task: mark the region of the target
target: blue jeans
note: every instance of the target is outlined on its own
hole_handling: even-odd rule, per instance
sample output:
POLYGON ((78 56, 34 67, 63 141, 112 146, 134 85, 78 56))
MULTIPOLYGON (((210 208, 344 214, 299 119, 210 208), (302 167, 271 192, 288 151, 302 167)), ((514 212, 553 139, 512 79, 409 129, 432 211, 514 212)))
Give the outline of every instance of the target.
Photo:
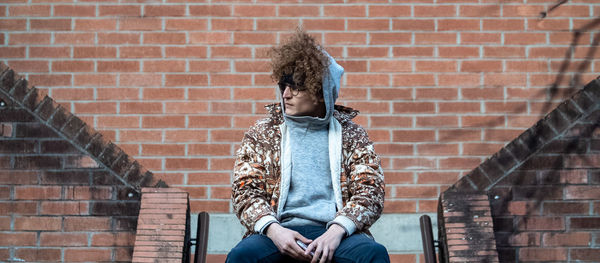
MULTIPOLYGON (((245 238, 236 245, 229 253, 226 260, 227 263, 260 263, 291 262, 298 262, 288 256, 281 254, 271 239, 263 235, 254 234, 245 238)), ((390 262, 389 256, 385 247, 375 241, 370 237, 363 233, 359 233, 343 238, 334 255, 334 262, 343 263, 390 262)), ((317 226, 300 226, 289 228, 298 232, 305 237, 313 240, 319 237, 326 231, 325 227, 317 226)))

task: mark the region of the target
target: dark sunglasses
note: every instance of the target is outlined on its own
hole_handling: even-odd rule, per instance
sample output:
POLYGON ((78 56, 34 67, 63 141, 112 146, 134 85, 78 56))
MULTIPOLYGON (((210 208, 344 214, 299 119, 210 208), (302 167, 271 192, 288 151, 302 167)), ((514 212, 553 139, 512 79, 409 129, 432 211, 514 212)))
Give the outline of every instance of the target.
POLYGON ((290 87, 290 90, 293 96, 297 96, 298 95, 300 91, 302 91, 306 90, 305 88, 290 84, 281 82, 278 83, 280 91, 282 95, 285 91, 286 87, 290 87))

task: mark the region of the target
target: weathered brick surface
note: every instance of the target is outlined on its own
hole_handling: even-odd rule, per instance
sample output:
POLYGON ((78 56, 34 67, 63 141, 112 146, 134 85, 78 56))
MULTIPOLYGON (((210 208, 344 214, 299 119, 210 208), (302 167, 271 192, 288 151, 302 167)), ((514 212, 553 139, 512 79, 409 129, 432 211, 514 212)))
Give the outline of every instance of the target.
POLYGON ((142 188, 141 205, 135 238, 135 246, 133 254, 132 262, 147 262, 177 260, 181 261, 185 247, 184 236, 186 229, 186 222, 188 215, 189 204, 188 193, 182 190, 173 188, 142 188))
POLYGON ((464 193, 447 191, 440 196, 439 218, 443 221, 438 221, 441 231, 445 234, 439 234, 444 237, 440 239, 442 247, 440 258, 444 262, 465 262, 469 261, 486 262, 498 262, 498 255, 496 249, 496 239, 494 235, 494 223, 491 216, 492 215, 488 196, 483 192, 466 192, 464 193))

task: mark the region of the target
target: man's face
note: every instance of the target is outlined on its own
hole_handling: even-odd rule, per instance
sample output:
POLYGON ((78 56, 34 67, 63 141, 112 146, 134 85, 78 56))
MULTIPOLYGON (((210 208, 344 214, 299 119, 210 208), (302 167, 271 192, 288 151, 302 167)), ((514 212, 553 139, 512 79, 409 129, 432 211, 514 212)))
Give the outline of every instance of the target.
POLYGON ((283 90, 282 95, 285 108, 285 114, 292 116, 306 116, 323 117, 325 114, 325 109, 323 99, 319 100, 313 97, 308 91, 304 90, 292 89, 289 85, 285 85, 285 87, 279 87, 283 90))

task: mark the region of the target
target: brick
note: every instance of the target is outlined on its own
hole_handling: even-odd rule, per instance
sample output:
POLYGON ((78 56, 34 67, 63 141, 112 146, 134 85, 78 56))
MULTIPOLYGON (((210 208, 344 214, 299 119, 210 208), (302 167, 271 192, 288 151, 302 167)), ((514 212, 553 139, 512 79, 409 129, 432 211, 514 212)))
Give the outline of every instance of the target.
POLYGON ((584 232, 573 232, 571 233, 544 233, 542 237, 543 242, 545 246, 568 247, 575 246, 588 246, 591 240, 590 233, 584 232))
POLYGON ((248 74, 240 75, 242 74, 210 74, 210 85, 213 86, 248 86, 252 85, 252 76, 248 74))
POLYGON ((76 58, 115 58, 116 56, 116 48, 112 47, 74 47, 73 50, 73 57, 76 58))
POLYGON ((211 141, 214 142, 235 142, 235 143, 239 142, 243 138, 244 130, 213 130, 210 132, 211 136, 211 141))
POLYGON ((403 17, 410 16, 411 12, 411 10, 410 6, 384 5, 370 5, 368 11, 368 16, 371 17, 403 17))
POLYGON ((99 4, 98 9, 99 16, 105 17, 108 16, 141 16, 141 6, 139 5, 100 5, 99 4))
POLYGON ((434 31, 435 29, 435 22, 434 20, 430 20, 402 19, 393 19, 392 22, 392 29, 395 31, 434 31))
POLYGON ((479 31, 480 29, 480 22, 479 20, 471 19, 439 19, 438 22, 438 31, 479 31))
POLYGON ((205 158, 166 158, 165 167, 166 165, 167 169, 176 168, 179 170, 204 170, 208 169, 208 160, 205 158))
POLYGON ((98 262, 101 261, 111 261, 112 253, 111 249, 100 249, 102 248, 94 249, 73 249, 69 248, 64 250, 64 257, 65 261, 77 262, 94 261, 98 262))
POLYGON ((190 203, 190 209, 193 211, 207 211, 222 212, 226 213, 230 212, 229 209, 229 201, 218 201, 196 200, 191 200, 190 203))
POLYGON ((479 158, 467 157, 458 157, 456 158, 445 158, 440 160, 439 169, 472 169, 476 167, 481 162, 479 158))
POLYGON ((433 130, 427 130, 424 129, 420 130, 397 130, 393 131, 393 137, 395 142, 418 142, 435 141, 435 131, 433 130))
POLYGON ((12 17, 20 16, 31 17, 39 17, 50 16, 51 5, 31 5, 21 6, 15 5, 17 6, 8 6, 8 14, 12 17))
POLYGON ((416 202, 414 201, 410 201, 390 200, 386 200, 384 206, 384 213, 412 213, 416 212, 416 202))
POLYGON ((17 231, 10 233, 0 233, 0 245, 5 246, 35 246, 36 244, 36 233, 32 232, 15 232, 17 231))
POLYGON ((17 258, 29 262, 57 262, 61 260, 61 250, 53 248, 48 249, 36 248, 20 248, 16 250, 16 254, 15 258, 17 258))
POLYGON ((122 46, 124 47, 119 47, 119 50, 120 58, 159 58, 162 56, 161 53, 161 48, 158 46, 122 46))
MULTIPOLYGON (((188 130, 172 130, 174 131, 167 130, 165 133, 165 137, 164 141, 167 142, 206 142, 208 138, 208 131, 188 130)), ((243 137, 239 137, 240 140, 243 137)))
POLYGON ((392 47, 392 52, 394 57, 429 57, 433 56, 433 48, 431 47, 392 47))
POLYGON ((51 37, 50 33, 12 33, 8 36, 10 36, 8 43, 10 45, 14 45, 33 44, 37 45, 46 44, 50 44, 50 41, 51 37))
POLYGON ((176 16, 184 16, 186 12, 186 6, 180 5, 164 5, 160 6, 152 5, 146 5, 148 6, 144 6, 144 16, 150 17, 163 16, 171 17, 176 16))
POLYGON ((392 80, 393 86, 434 86, 435 84, 435 80, 433 75, 429 74, 395 74, 392 76, 392 80))
POLYGON ((395 158, 394 160, 393 158, 392 168, 395 169, 401 170, 406 169, 431 169, 436 166, 433 159, 431 158, 395 158))
POLYGON ((252 32, 248 33, 244 32, 235 32, 233 36, 233 44, 243 45, 244 44, 267 44, 274 43, 276 38, 276 35, 272 33, 258 33, 252 32))
MULTIPOLYGON (((209 172, 211 173, 188 173, 188 185, 205 185, 226 184, 231 184, 231 179, 229 173, 209 172)), ((214 147, 210 144, 206 144, 209 150, 214 147)), ((386 173, 386 177, 388 176, 386 173)))
POLYGON ((103 117, 98 117, 97 120, 97 128, 139 128, 140 126, 140 122, 139 117, 121 116, 105 116, 103 117))
MULTIPOLYGON (((3 19, 1 20, 0 21, 0 26, 3 30, 18 31, 25 31, 27 27, 27 20, 25 19, 3 19)), ((32 20, 32 22, 36 21, 40 21, 38 20, 32 20)), ((37 26, 40 23, 36 23, 37 26)))
POLYGON ((208 195, 207 187, 182 187, 184 188, 180 188, 188 193, 189 193, 189 197, 192 199, 205 199, 209 196, 208 195))
POLYGON ((211 46, 210 48, 211 58, 250 58, 252 53, 252 52, 251 48, 247 47, 233 47, 229 46, 225 47, 219 46, 211 46))
POLYGON ((41 214, 48 215, 84 215, 88 214, 88 202, 41 202, 41 214))
MULTIPOLYGON (((190 71, 195 72, 230 72, 230 63, 227 61, 190 61, 189 68, 190 66, 190 71)), ((203 85, 206 86, 208 85, 203 85)))
POLYGON ((52 71, 55 72, 93 72, 94 70, 94 62, 90 61, 53 61, 51 65, 52 67, 52 71))
POLYGON ((120 114, 152 114, 163 113, 163 108, 162 103, 158 102, 121 102, 120 105, 120 114))
POLYGON ((412 97, 412 90, 410 89, 398 88, 371 88, 371 97, 372 99, 383 100, 392 100, 407 99, 411 99, 412 97))
MULTIPOLYGON (((0 49, 0 54, 2 57, 9 58, 25 58, 25 54, 26 50, 25 47, 3 47, 1 48, 0 49)), ((33 57, 35 56, 31 56, 29 57, 33 57)))
POLYGON ((161 19, 151 18, 125 18, 119 21, 119 30, 128 31, 148 31, 155 30, 162 27, 161 23, 162 23, 161 19))
POLYGON ((189 119, 189 127, 194 128, 228 128, 232 127, 231 122, 231 118, 222 116, 190 116, 189 119))
POLYGON ((457 44, 457 34, 455 33, 415 33, 414 40, 417 45, 439 44, 442 45, 457 44))
POLYGON ((510 235, 507 242, 509 246, 527 246, 531 247, 540 246, 540 235, 539 233, 529 232, 524 232, 522 233, 510 233, 510 235))
POLYGON ((233 5, 226 4, 224 5, 213 4, 211 5, 190 5, 189 8, 190 15, 195 16, 212 16, 216 17, 231 16, 232 10, 233 5))
POLYGON ((188 113, 191 114, 208 113, 208 103, 204 102, 175 102, 171 103, 166 103, 165 108, 165 113, 169 113, 184 114, 188 113))
POLYGON ((510 47, 506 46, 498 47, 490 46, 486 46, 484 47, 483 48, 483 56, 485 57, 496 58, 524 58, 525 56, 525 48, 523 47, 510 47))
POLYGON ((460 72, 502 72, 503 68, 502 61, 482 60, 468 60, 470 61, 465 61, 461 62, 460 72))
POLYGON ((64 220, 64 231, 103 231, 111 229, 111 222, 110 224, 111 219, 107 217, 87 217, 83 216, 72 217, 66 216, 64 220))
POLYGON ((17 200, 21 199, 26 200, 31 200, 52 199, 59 199, 61 196, 61 187, 57 186, 31 187, 33 186, 19 186, 15 188, 15 199, 17 200))
POLYGON ((458 117, 454 116, 420 116, 416 117, 416 127, 458 127, 458 117))
MULTIPOLYGON (((345 21, 342 19, 314 19, 308 18, 310 19, 303 19, 303 27, 307 30, 345 30, 345 21)), ((261 20, 257 21, 257 29, 261 29, 261 24, 267 23, 266 21, 274 21, 270 19, 262 22, 261 20)), ((285 27, 284 29, 286 30, 294 27, 285 27)), ((295 25, 299 24, 296 21, 294 24, 295 25)), ((283 24, 287 26, 287 22, 283 24)), ((290 21, 286 19, 285 21, 290 21)))
POLYGON ((233 15, 241 17, 272 17, 276 16, 276 6, 270 5, 257 5, 233 5, 233 15))
POLYGON ((19 201, 12 201, 8 202, 0 202, 0 214, 7 215, 15 214, 16 215, 36 215, 38 211, 37 206, 37 202, 19 201))
POLYGON ((438 188, 434 186, 405 186, 407 187, 399 186, 395 186, 395 192, 394 197, 397 198, 434 198, 438 197, 438 188))
POLYGON ((211 158, 210 161, 210 170, 212 170, 219 171, 217 170, 225 171, 230 170, 234 166, 235 160, 231 158, 211 158))
POLYGON ((16 230, 22 230, 53 231, 60 230, 62 226, 62 219, 59 217, 35 217, 20 217, 15 219, 14 228, 16 230))
POLYGON ((185 145, 180 145, 158 144, 142 144, 141 147, 142 151, 142 155, 149 156, 181 156, 185 155, 185 145))
POLYGON ((560 217, 524 217, 518 219, 517 225, 518 229, 523 230, 565 230, 565 223, 564 218, 560 217))
POLYGON ((575 260, 590 261, 599 261, 600 259, 600 249, 594 248, 579 248, 577 249, 571 249, 571 259, 575 260))
POLYGON ((8 61, 8 65, 15 70, 19 72, 49 72, 49 63, 45 61, 8 61))
POLYGON ((367 37, 366 33, 353 33, 349 32, 347 33, 325 33, 325 38, 324 44, 327 45, 339 45, 343 44, 350 45, 362 45, 366 44, 367 37))
POLYGON ((76 19, 75 21, 75 25, 74 27, 76 31, 112 31, 116 30, 116 26, 117 24, 115 20, 111 19, 76 19))
POLYGON ((461 102, 449 102, 445 103, 439 103, 438 105, 438 109, 439 113, 480 113, 481 111, 481 107, 479 103, 461 102))
POLYGON ((253 19, 232 18, 234 19, 222 19, 212 18, 211 21, 211 30, 238 31, 249 31, 253 30, 253 19))
POLYGON ((413 147, 412 145, 402 144, 397 144, 393 143, 395 144, 376 144, 375 147, 377 153, 384 155, 412 155, 414 151, 413 152, 413 147))
POLYGON ((281 5, 283 6, 278 6, 278 9, 279 17, 314 17, 319 16, 320 8, 319 6, 305 5, 300 6, 296 5, 292 6, 285 6, 281 5))
POLYGON ((143 65, 143 71, 146 72, 184 72, 185 70, 185 61, 171 60, 163 60, 161 61, 145 61, 143 65))
POLYGON ((180 100, 184 99, 185 92, 185 88, 166 88, 162 87, 164 88, 144 88, 142 91, 143 95, 143 99, 150 100, 164 100, 169 99, 176 100, 180 100))
POLYGON ((65 247, 66 246, 71 247, 84 246, 88 246, 88 235, 85 233, 62 233, 40 233, 40 245, 44 247, 47 246, 61 246, 65 247))
MULTIPOLYGON (((443 58, 468 58, 470 57, 474 58, 478 58, 479 56, 479 48, 472 47, 450 46, 439 46, 438 49, 439 56, 443 58)), ((465 61, 463 62, 467 62, 469 61, 465 61)))
POLYGON ((569 225, 571 229, 587 229, 594 230, 600 228, 600 217, 571 217, 569 220, 569 225))
POLYGON ((207 48, 205 47, 198 47, 193 46, 189 47, 166 47, 165 50, 165 56, 168 58, 206 58, 207 54, 207 48))
POLYGON ((519 260, 526 261, 538 260, 547 261, 558 261, 567 259, 567 250, 563 248, 521 248, 519 251, 519 260))
POLYGON ((460 40, 462 45, 463 44, 500 44, 501 40, 501 35, 492 33, 461 33, 460 40))
POLYGON ((91 241, 91 246, 111 247, 122 246, 133 246, 135 241, 135 233, 125 232, 117 232, 115 233, 99 233, 93 234, 91 241))

